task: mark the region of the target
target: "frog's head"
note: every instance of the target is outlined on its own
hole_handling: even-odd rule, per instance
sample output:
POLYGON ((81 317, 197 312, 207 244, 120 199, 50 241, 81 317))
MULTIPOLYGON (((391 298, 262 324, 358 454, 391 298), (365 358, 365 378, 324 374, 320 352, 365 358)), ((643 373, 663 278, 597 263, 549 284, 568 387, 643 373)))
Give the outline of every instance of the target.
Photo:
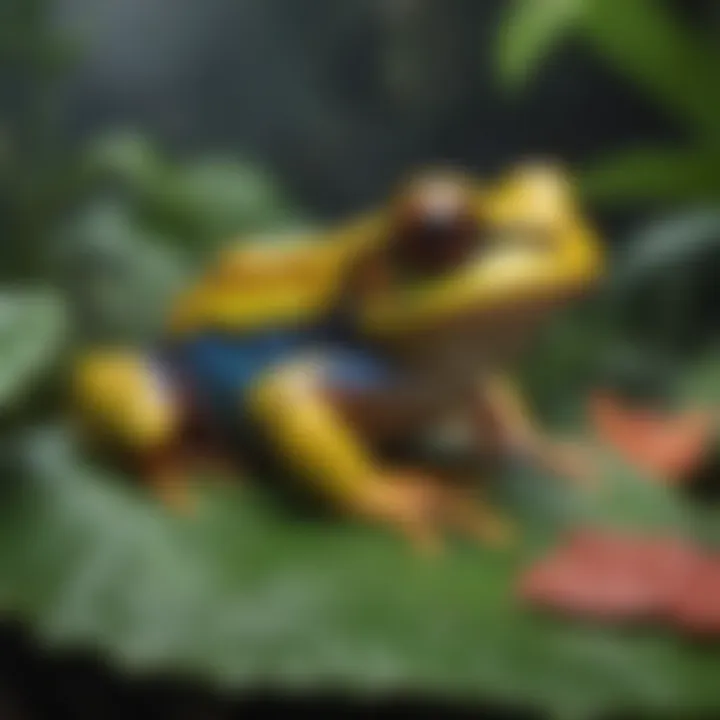
POLYGON ((361 315, 362 325, 370 335, 391 338, 459 321, 477 324, 497 323, 506 313, 516 317, 558 304, 589 289, 602 274, 604 261, 600 242, 582 216, 566 174, 555 166, 525 165, 513 171, 493 187, 481 188, 470 178, 447 172, 431 172, 418 177, 402 188, 388 214, 384 240, 380 243, 386 280, 375 293, 368 293, 361 315))

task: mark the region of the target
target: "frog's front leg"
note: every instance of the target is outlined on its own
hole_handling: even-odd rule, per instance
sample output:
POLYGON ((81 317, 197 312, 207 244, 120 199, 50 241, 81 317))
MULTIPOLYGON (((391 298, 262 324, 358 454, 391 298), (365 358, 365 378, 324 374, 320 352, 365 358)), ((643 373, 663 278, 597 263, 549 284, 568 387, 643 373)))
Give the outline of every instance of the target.
POLYGON ((515 385, 506 376, 493 376, 481 379, 478 396, 474 407, 477 432, 484 437, 492 437, 500 454, 518 457, 528 461, 579 486, 586 487, 594 485, 596 476, 592 454, 589 447, 570 441, 559 441, 546 435, 536 424, 515 385))

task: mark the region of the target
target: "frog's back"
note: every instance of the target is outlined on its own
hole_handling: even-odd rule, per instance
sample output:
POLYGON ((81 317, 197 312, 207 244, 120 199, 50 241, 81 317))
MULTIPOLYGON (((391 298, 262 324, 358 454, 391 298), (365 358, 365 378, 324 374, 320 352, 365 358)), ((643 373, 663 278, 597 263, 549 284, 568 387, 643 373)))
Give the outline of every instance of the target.
POLYGON ((319 237, 310 233, 290 235, 285 238, 263 238, 226 250, 200 280, 176 300, 169 319, 168 333, 174 337, 190 336, 211 331, 218 331, 239 336, 280 328, 312 325, 328 312, 337 293, 346 268, 360 249, 374 240, 377 221, 372 218, 364 218, 338 231, 319 237))
POLYGON ((204 399, 217 411, 235 411, 245 405, 247 393, 258 379, 274 367, 333 339, 335 300, 347 267, 358 251, 374 240, 373 219, 362 219, 340 230, 318 237, 310 234, 250 243, 225 251, 197 283, 177 299, 169 320, 164 352, 172 368, 192 386, 194 394, 204 399))

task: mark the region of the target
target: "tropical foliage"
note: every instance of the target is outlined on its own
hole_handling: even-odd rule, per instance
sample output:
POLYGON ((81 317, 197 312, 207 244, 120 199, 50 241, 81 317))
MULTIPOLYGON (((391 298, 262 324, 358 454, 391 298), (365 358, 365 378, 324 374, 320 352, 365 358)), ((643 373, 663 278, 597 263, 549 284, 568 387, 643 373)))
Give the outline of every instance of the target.
MULTIPOLYGON (((587 717, 621 708, 653 714, 720 707, 717 655, 661 633, 581 626, 529 613, 513 596, 516 574, 572 515, 634 525, 681 529, 711 541, 719 539, 714 511, 694 506, 630 473, 608 454, 602 463, 606 481, 599 495, 582 496, 519 467, 496 490, 524 527, 520 546, 503 555, 459 546, 435 565, 419 561, 393 539, 353 527, 321 525, 287 515, 250 491, 207 488, 195 519, 170 518, 137 487, 91 463, 78 452, 61 422, 62 368, 77 344, 104 338, 136 340, 152 336, 165 301, 197 261, 228 236, 305 221, 304 215, 261 168, 228 159, 175 160, 138 133, 111 134, 72 151, 58 145, 48 119, 57 83, 73 54, 47 27, 40 3, 16 4, 18 34, 0 34, 0 52, 23 68, 33 89, 5 124, 0 168, 3 256, 0 296, 0 411, 4 421, 0 534, 0 607, 55 647, 97 647, 115 664, 141 673, 159 669, 200 676, 222 686, 272 685, 290 690, 330 685, 373 694, 407 687, 444 696, 506 700, 568 716, 587 717)), ((559 422, 581 423, 580 393, 595 380, 599 360, 630 348, 655 366, 661 357, 685 362, 678 389, 686 397, 720 400, 720 365, 706 354, 698 364, 682 354, 699 300, 686 290, 716 265, 720 236, 720 102, 716 93, 717 42, 694 35, 654 0, 526 0, 510 4, 498 53, 500 74, 515 89, 528 80, 561 39, 574 33, 681 122, 688 136, 680 147, 625 150, 584 170, 588 199, 678 202, 629 240, 604 297, 561 318, 530 359, 524 378, 542 407, 559 422)))

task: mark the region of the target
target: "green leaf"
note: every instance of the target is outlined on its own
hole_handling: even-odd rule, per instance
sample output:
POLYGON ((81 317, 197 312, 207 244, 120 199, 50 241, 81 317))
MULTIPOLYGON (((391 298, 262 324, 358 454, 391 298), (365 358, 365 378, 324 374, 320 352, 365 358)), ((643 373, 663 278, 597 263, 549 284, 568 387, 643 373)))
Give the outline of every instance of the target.
POLYGON ((508 86, 519 87, 527 81, 539 65, 566 34, 573 29, 581 18, 588 0, 516 0, 507 4, 507 13, 502 22, 499 33, 497 62, 501 78, 508 86))
MULTIPOLYGON (((29 624, 47 646, 96 648, 115 664, 138 672, 181 672, 236 691, 258 685, 287 691, 319 689, 372 694, 406 691, 443 698, 507 701, 556 714, 602 715, 628 708, 654 717, 720 708, 720 693, 714 680, 720 667, 719 657, 663 633, 584 625, 534 615, 517 602, 513 589, 519 569, 545 546, 545 535, 526 530, 523 544, 507 553, 456 546, 435 563, 414 556, 399 540, 368 529, 294 520, 245 488, 237 491, 206 490, 194 519, 171 519, 140 492, 80 461, 63 433, 47 429, 24 438, 14 481, 0 505, 0 608, 29 624)), ((606 522, 609 517, 630 525, 686 527, 692 515, 670 492, 634 478, 608 460, 609 483, 602 493, 577 499, 574 511, 606 522)), ((567 504, 569 493, 547 479, 528 475, 514 479, 544 498, 544 504, 567 504)))
POLYGON ((620 258, 613 278, 614 284, 618 291, 628 287, 635 287, 670 271, 687 267, 690 262, 707 258, 710 263, 720 254, 720 210, 705 209, 680 213, 654 221, 630 238, 624 256, 620 258))
POLYGON ((114 201, 102 201, 91 205, 63 231, 60 244, 61 252, 58 258, 59 273, 75 306, 78 329, 84 338, 137 340, 149 337, 159 330, 171 298, 187 279, 187 271, 183 258, 172 249, 167 239, 146 229, 127 205, 114 201))
POLYGON ((234 234, 264 231, 285 225, 297 215, 296 209, 272 179, 258 168, 229 160, 208 158, 191 165, 186 169, 172 190, 174 194, 173 202, 181 206, 196 219, 204 234, 212 240, 225 240, 234 234))
POLYGON ((702 358, 696 362, 691 373, 686 373, 680 380, 684 395, 694 402, 699 402, 706 406, 720 405, 720 365, 718 358, 717 348, 713 348, 708 352, 706 352, 702 358))
POLYGON ((67 317, 62 298, 50 291, 27 289, 20 290, 3 288, 0 293, 0 412, 12 407, 38 378, 57 360, 65 339, 67 317))
POLYGON ((91 145, 86 154, 84 167, 87 176, 101 183, 111 180, 130 197, 138 217, 147 228, 166 236, 176 238, 189 246, 226 241, 233 235, 276 229, 303 220, 302 215, 272 179, 258 167, 224 158, 205 158, 184 166, 167 162, 144 136, 129 132, 109 134, 91 145))
POLYGON ((640 200, 661 201, 717 201, 720 197, 720 159, 717 153, 706 149, 671 150, 657 149, 634 149, 601 160, 585 169, 581 176, 581 189, 591 199, 615 204, 634 203, 640 200))
POLYGON ((700 297, 694 288, 706 286, 708 280, 716 281, 712 272, 720 257, 720 211, 713 209, 695 209, 660 218, 644 227, 629 238, 610 278, 607 289, 607 296, 619 324, 627 325, 626 331, 639 340, 641 335, 650 340, 656 353, 676 355, 687 350, 689 331, 700 297))
POLYGON ((550 321, 530 352, 523 359, 520 376, 524 383, 524 389, 534 404, 534 408, 546 416, 556 420, 574 413, 573 406, 578 394, 585 392, 597 375, 598 366, 611 339, 611 329, 603 313, 604 307, 596 301, 570 308, 559 314, 550 321))
POLYGON ((716 138, 720 130, 720 99, 717 92, 717 68, 720 61, 720 53, 709 37, 691 33, 671 11, 668 3, 651 0, 594 0, 587 5, 583 26, 587 37, 602 55, 620 72, 629 78, 664 106, 668 111, 689 122, 694 129, 716 138))
POLYGON ((116 131, 102 136, 90 143, 84 152, 84 167, 89 176, 101 182, 108 179, 115 180, 134 191, 142 193, 154 192, 158 186, 164 182, 169 169, 166 163, 148 138, 139 133, 130 131, 116 131))

